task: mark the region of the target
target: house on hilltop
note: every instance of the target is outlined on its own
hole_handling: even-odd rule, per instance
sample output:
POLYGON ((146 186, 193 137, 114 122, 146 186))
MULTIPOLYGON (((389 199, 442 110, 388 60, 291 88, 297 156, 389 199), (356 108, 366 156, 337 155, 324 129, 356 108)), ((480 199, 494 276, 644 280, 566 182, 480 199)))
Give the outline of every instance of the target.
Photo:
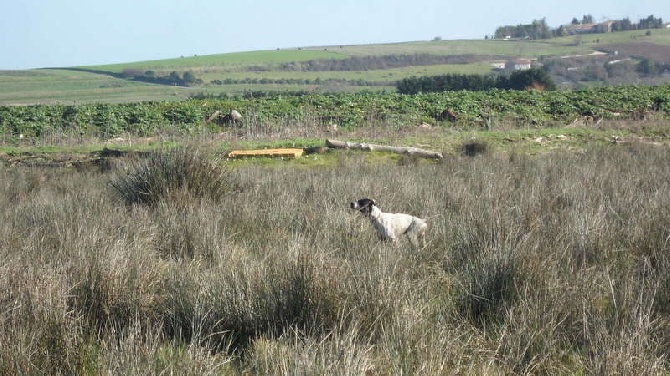
POLYGON ((570 34, 578 34, 601 33, 610 33, 613 29, 614 21, 606 21, 599 23, 577 24, 573 24, 564 26, 566 31, 570 34))

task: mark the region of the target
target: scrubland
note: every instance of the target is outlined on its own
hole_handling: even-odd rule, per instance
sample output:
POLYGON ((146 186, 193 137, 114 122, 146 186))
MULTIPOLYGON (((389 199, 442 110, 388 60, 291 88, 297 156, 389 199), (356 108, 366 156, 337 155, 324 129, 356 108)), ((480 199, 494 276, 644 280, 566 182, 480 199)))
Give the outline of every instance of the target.
POLYGON ((632 143, 587 146, 577 151, 558 150, 534 155, 513 151, 488 151, 474 157, 451 156, 439 162, 401 158, 375 163, 354 152, 338 151, 333 166, 294 164, 241 164, 231 168, 207 151, 190 146, 116 164, 110 172, 0 166, 0 374, 419 374, 667 374, 670 370, 670 150, 662 146, 632 143), (405 241, 396 246, 378 241, 370 223, 348 207, 348 202, 363 197, 375 198, 384 211, 408 212, 429 219, 428 246, 416 251, 405 241))

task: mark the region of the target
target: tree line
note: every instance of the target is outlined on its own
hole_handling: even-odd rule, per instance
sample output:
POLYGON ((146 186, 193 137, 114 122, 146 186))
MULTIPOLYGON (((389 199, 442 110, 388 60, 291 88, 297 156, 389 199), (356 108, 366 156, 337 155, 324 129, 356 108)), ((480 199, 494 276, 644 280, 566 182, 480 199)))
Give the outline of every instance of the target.
POLYGON ((253 78, 247 77, 238 79, 230 78, 219 80, 220 79, 209 81, 213 85, 258 85, 315 85, 336 86, 340 85, 347 86, 393 86, 394 83, 390 81, 372 81, 360 79, 353 80, 330 78, 323 79, 318 77, 313 79, 305 78, 279 78, 275 79, 266 77, 262 78, 253 78))
POLYGON ((200 85, 204 82, 195 76, 190 70, 182 73, 175 71, 173 71, 166 75, 160 75, 151 70, 142 72, 143 71, 132 69, 127 69, 122 72, 121 77, 124 78, 130 78, 135 81, 139 81, 158 84, 176 86, 193 86, 200 85))
MULTIPOLYGON (((295 61, 280 64, 276 67, 263 66, 257 67, 250 67, 249 70, 254 71, 272 70, 291 71, 304 71, 308 72, 321 71, 355 71, 378 70, 407 67, 408 66, 421 66, 451 64, 469 64, 480 60, 483 56, 471 55, 467 54, 461 55, 412 54, 402 54, 400 55, 385 55, 363 56, 355 56, 343 59, 324 59, 304 61, 295 61)), ((491 59, 500 59, 496 56, 492 56, 491 59)))
POLYGON ((398 93, 405 94, 412 94, 436 92, 469 90, 467 91, 484 91, 492 89, 515 90, 524 90, 532 88, 543 90, 556 90, 556 85, 549 75, 544 69, 533 68, 528 70, 511 72, 511 74, 485 75, 469 74, 471 75, 459 74, 449 74, 436 76, 408 77, 397 82, 396 89, 398 93))
MULTIPOLYGON (((516 39, 548 39, 554 37, 566 36, 571 34, 572 27, 579 25, 590 25, 595 24, 594 19, 592 15, 585 15, 580 19, 574 17, 569 25, 562 25, 555 29, 552 29, 547 25, 545 17, 539 20, 533 20, 530 24, 514 25, 507 25, 498 27, 493 35, 495 39, 515 38, 516 39)), ((611 21, 611 28, 594 28, 581 32, 600 33, 611 31, 619 31, 653 29, 662 28, 664 24, 662 18, 652 15, 641 19, 637 23, 633 23, 629 18, 611 21)))

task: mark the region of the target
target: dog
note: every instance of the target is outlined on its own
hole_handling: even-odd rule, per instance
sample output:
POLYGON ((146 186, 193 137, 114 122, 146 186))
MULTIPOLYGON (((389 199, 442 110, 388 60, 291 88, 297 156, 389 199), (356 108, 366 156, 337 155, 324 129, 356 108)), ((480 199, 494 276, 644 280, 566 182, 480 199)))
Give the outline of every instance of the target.
POLYGON ((385 241, 390 241, 396 245, 399 237, 404 233, 414 246, 418 247, 420 242, 422 247, 426 247, 425 234, 428 226, 426 220, 408 214, 400 213, 383 213, 375 201, 366 197, 350 203, 350 207, 357 210, 370 220, 377 232, 380 238, 385 241))

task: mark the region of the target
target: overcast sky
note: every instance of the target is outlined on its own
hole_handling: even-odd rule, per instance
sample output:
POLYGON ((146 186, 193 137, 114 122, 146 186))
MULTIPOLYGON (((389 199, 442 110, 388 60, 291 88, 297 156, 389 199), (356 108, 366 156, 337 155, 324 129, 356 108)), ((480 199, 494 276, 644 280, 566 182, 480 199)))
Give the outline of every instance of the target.
POLYGON ((629 17, 632 23, 651 15, 670 22, 670 0, 522 0, 518 1, 490 0, 282 0, 242 0, 238 1, 206 0, 126 0, 106 1, 84 0, 3 0, 0 4, 0 69, 21 69, 106 64, 245 51, 323 45, 362 44, 430 40, 438 36, 444 39, 480 39, 492 34, 498 26, 528 23, 535 19, 545 18, 552 29, 589 13, 597 21, 629 17))

